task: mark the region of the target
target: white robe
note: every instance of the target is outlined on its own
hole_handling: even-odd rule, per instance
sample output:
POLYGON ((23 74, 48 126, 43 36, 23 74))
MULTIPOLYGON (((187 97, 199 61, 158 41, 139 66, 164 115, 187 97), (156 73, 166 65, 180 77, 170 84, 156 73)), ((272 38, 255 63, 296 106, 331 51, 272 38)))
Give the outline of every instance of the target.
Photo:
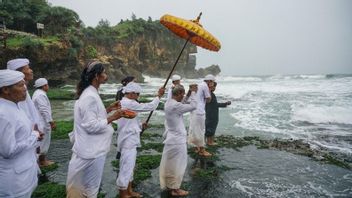
POLYGON ((101 181, 102 174, 107 153, 109 152, 111 143, 112 136, 114 131, 111 125, 107 123, 107 113, 102 101, 97 90, 92 86, 88 86, 83 92, 78 100, 76 101, 74 109, 74 130, 72 135, 74 138, 74 144, 72 150, 73 152, 72 157, 69 163, 68 173, 66 187, 68 193, 68 197, 76 197, 77 195, 70 194, 75 190, 79 195, 89 197, 96 197, 101 181))
POLYGON ((179 189, 181 185, 184 173, 186 169, 187 163, 187 132, 184 125, 183 114, 191 111, 195 110, 197 106, 197 102, 195 98, 195 94, 193 91, 190 98, 190 104, 185 104, 177 101, 173 99, 167 101, 165 105, 165 114, 166 122, 168 127, 165 132, 166 137, 164 141, 164 147, 159 171, 160 183, 160 187, 163 189, 167 188, 172 189, 179 189))
MULTIPOLYGON (((142 131, 142 127, 138 115, 132 119, 121 118, 117 121, 118 127, 118 137, 117 141, 118 145, 118 152, 121 152, 120 163, 120 169, 118 177, 116 183, 119 189, 123 190, 127 189, 129 182, 133 180, 133 171, 135 164, 137 154, 136 149, 140 144, 140 132, 142 131)), ((146 103, 138 103, 137 101, 124 97, 121 101, 121 109, 128 109, 137 112, 145 112, 152 111, 156 109, 160 101, 158 97, 154 98, 152 102, 146 103)))
POLYGON ((38 144, 38 137, 32 130, 32 124, 23 111, 13 102, 0 98, 0 197, 29 197, 36 187, 38 181, 37 176, 39 169, 36 159, 35 151, 38 144))
POLYGON ((44 137, 41 143, 40 147, 40 151, 42 154, 46 154, 48 152, 50 144, 51 136, 51 127, 50 122, 54 121, 53 120, 52 117, 51 105, 49 100, 46 94, 46 92, 41 89, 37 89, 34 93, 32 97, 33 102, 35 106, 39 113, 40 120, 40 124, 42 127, 42 132, 44 133, 44 137))
POLYGON ((42 130, 43 126, 40 124, 40 120, 39 113, 36 108, 30 96, 28 90, 26 93, 26 98, 24 101, 18 102, 18 107, 23 110, 29 119, 31 120, 32 124, 32 129, 34 129, 34 125, 37 125, 38 129, 41 130, 42 130))
POLYGON ((189 132, 188 143, 194 145, 198 147, 203 147, 205 146, 205 142, 204 138, 205 134, 205 110, 206 98, 210 98, 211 96, 209 89, 206 83, 202 82, 203 83, 198 84, 198 89, 196 97, 197 103, 197 109, 193 111, 192 112, 190 118, 189 132))

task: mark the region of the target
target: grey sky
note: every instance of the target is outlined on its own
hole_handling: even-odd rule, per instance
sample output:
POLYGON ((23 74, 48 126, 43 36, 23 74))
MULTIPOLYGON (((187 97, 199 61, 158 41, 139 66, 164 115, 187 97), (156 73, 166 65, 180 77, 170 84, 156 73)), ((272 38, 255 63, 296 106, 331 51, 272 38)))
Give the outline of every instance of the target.
POLYGON ((197 67, 202 67, 217 64, 221 67, 223 75, 254 75, 277 74, 316 74, 339 73, 352 73, 352 0, 98 0, 48 0, 54 6, 60 5, 76 11, 87 26, 95 26, 100 19, 108 19, 112 25, 116 25, 121 19, 131 18, 133 12, 137 17, 147 19, 148 15, 157 20, 166 13, 188 19, 194 19, 199 13, 203 12, 201 23, 211 33, 221 41, 222 49, 217 53, 198 48, 197 61, 197 67))

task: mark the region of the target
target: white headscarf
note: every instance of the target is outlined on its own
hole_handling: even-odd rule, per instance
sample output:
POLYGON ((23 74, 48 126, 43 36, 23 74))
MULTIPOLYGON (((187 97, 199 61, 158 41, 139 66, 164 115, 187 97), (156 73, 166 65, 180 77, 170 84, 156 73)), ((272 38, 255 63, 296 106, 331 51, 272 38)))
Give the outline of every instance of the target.
POLYGON ((181 80, 181 76, 176 74, 174 75, 173 75, 171 79, 172 81, 181 80))
POLYGON ((208 80, 215 81, 215 79, 214 75, 210 74, 209 74, 205 76, 204 80, 208 80))
POLYGON ((13 85, 23 80, 24 80, 24 74, 22 72, 14 71, 6 69, 4 70, 0 70, 0 88, 3 87, 13 85))
POLYGON ((18 59, 13 59, 7 62, 7 69, 13 70, 17 70, 17 69, 27 65, 29 64, 29 60, 25 58, 16 58, 18 59))
POLYGON ((139 93, 143 90, 142 89, 138 84, 134 82, 131 82, 127 84, 123 89, 123 93, 129 93, 133 92, 135 93, 139 93))
POLYGON ((34 86, 36 88, 42 87, 43 86, 49 83, 48 82, 45 78, 40 78, 36 80, 34 86))

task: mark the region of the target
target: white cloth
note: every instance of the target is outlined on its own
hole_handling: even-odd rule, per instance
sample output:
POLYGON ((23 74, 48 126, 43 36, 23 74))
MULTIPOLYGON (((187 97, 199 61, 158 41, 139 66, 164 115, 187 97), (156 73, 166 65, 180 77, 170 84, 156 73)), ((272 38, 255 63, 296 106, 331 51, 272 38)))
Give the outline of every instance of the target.
POLYGON ((34 87, 38 88, 43 86, 49 83, 48 82, 45 78, 40 78, 36 80, 34 86, 34 87))
POLYGON ((3 87, 16 84, 24 79, 24 74, 22 72, 14 71, 6 69, 4 70, 0 70, 0 88, 3 87))
POLYGON ((96 198, 99 191, 99 189, 102 178, 106 156, 105 154, 94 159, 84 159, 73 153, 69 165, 66 185, 67 197, 70 198, 96 198))
POLYGON ((36 156, 35 152, 38 145, 37 138, 38 138, 32 131, 32 124, 23 111, 13 102, 2 98, 0 98, 0 197, 18 197, 30 195, 37 185, 37 176, 39 168, 36 160, 36 156))
POLYGON ((192 92, 191 96, 189 98, 190 102, 189 104, 185 104, 181 102, 177 102, 177 101, 173 99, 169 100, 165 103, 165 107, 164 109, 165 113, 166 125, 167 125, 166 130, 164 134, 166 137, 163 143, 166 144, 182 144, 187 142, 187 132, 185 128, 183 117, 183 114, 190 112, 196 109, 197 105, 197 102, 195 98, 195 92, 192 92))
POLYGON ((44 154, 48 152, 50 144, 51 134, 51 127, 50 122, 52 122, 53 121, 52 116, 51 105, 46 93, 46 92, 41 89, 37 89, 34 93, 32 97, 33 102, 35 106, 39 113, 40 123, 42 127, 42 132, 44 133, 44 137, 40 145, 40 152, 44 154))
POLYGON ((195 98, 195 94, 193 91, 189 98, 190 102, 189 104, 185 104, 172 99, 166 102, 165 106, 166 130, 164 134, 166 137, 164 141, 164 147, 159 171, 160 181, 160 187, 163 189, 167 188, 172 189, 179 189, 181 185, 182 181, 187 165, 187 132, 185 128, 183 118, 183 114, 191 111, 195 110, 197 106, 197 102, 195 98))
POLYGON ((171 99, 172 97, 172 90, 174 86, 173 84, 172 86, 170 86, 167 92, 167 98, 166 99, 167 101, 171 99))
POLYGON ((154 111, 157 107, 160 101, 159 97, 154 98, 151 102, 147 103, 140 103, 134 100, 124 97, 120 102, 122 110, 123 109, 128 109, 132 111, 137 112, 137 116, 136 117, 132 119, 121 118, 117 121, 118 127, 118 131, 117 129, 118 135, 117 143, 118 145, 118 150, 119 152, 121 148, 134 148, 140 146, 140 132, 142 131, 142 127, 139 118, 138 114, 139 112, 143 112, 154 111))
POLYGON ((36 108, 30 96, 28 90, 26 93, 26 98, 24 101, 18 102, 18 104, 19 108, 23 110, 29 119, 31 120, 32 124, 32 129, 34 129, 34 126, 37 125, 38 129, 42 131, 43 130, 43 126, 40 124, 40 120, 39 113, 36 108))
POLYGON ((193 111, 190 116, 189 134, 188 139, 188 143, 194 145, 198 147, 204 147, 205 145, 204 134, 205 136, 205 115, 200 115, 193 111))
POLYGON ((126 148, 122 148, 121 153, 120 161, 119 166, 119 172, 118 177, 116 181, 116 186, 117 184, 118 189, 122 190, 126 190, 128 187, 129 182, 132 182, 133 180, 133 174, 136 161, 137 153, 137 149, 135 148, 129 148, 131 149, 126 148))
POLYGON ((142 89, 138 84, 134 82, 132 82, 128 83, 124 88, 123 86, 123 93, 130 93, 132 92, 137 93, 141 93, 142 89))
POLYGON ((18 59, 13 59, 7 62, 7 69, 13 70, 17 70, 17 69, 27 65, 30 63, 28 59, 24 58, 16 58, 18 59))
POLYGON ((181 76, 180 76, 176 74, 174 75, 173 75, 171 79, 172 81, 181 80, 181 76))
POLYGON ((80 157, 84 159, 93 159, 106 154, 109 152, 111 143, 112 136, 114 131, 111 125, 107 123, 107 113, 105 108, 96 88, 89 86, 84 90, 79 98, 75 103, 74 108, 74 130, 73 134, 75 141, 72 150, 75 153, 80 157))
POLYGON ((79 195, 73 193, 76 192, 81 196, 90 197, 96 197, 101 181, 106 155, 109 152, 111 143, 112 136, 114 131, 111 125, 107 123, 107 113, 105 108, 96 88, 91 85, 84 90, 79 98, 76 102, 74 108, 74 128, 73 135, 75 140, 72 148, 73 154, 69 166, 66 186, 68 197, 75 197, 79 195))
POLYGON ((206 82, 202 81, 204 82, 202 82, 198 84, 197 99, 198 107, 197 105, 196 113, 200 115, 204 115, 205 113, 206 98, 211 98, 211 94, 208 86, 206 82))
POLYGON ((214 75, 210 74, 209 74, 205 76, 204 80, 208 80, 215 81, 215 79, 214 75))
POLYGON ((119 152, 121 152, 120 162, 120 166, 119 175, 116 181, 117 185, 119 189, 127 189, 129 183, 133 178, 133 170, 135 165, 136 157, 136 148, 140 146, 140 132, 142 131, 142 127, 138 115, 139 112, 145 112, 152 111, 156 109, 160 101, 158 97, 154 98, 151 102, 147 103, 139 103, 135 100, 129 99, 125 97, 120 101, 122 109, 128 109, 137 112, 137 116, 132 119, 121 118, 117 121, 118 127, 117 150, 119 152))
POLYGON ((163 150, 162 157, 159 170, 160 185, 161 189, 166 189, 164 188, 173 189, 179 189, 181 185, 183 178, 187 165, 187 144, 183 143, 185 144, 165 144, 163 150))

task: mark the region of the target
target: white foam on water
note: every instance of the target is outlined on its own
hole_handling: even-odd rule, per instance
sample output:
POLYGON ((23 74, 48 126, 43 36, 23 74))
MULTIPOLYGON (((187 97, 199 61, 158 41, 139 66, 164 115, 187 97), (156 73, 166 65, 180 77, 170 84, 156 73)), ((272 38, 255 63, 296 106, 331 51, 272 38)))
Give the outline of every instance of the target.
POLYGON ((322 106, 308 105, 308 106, 294 110, 293 113, 292 119, 296 121, 306 121, 312 123, 333 123, 348 124, 352 124, 352 107, 329 106, 322 106))

